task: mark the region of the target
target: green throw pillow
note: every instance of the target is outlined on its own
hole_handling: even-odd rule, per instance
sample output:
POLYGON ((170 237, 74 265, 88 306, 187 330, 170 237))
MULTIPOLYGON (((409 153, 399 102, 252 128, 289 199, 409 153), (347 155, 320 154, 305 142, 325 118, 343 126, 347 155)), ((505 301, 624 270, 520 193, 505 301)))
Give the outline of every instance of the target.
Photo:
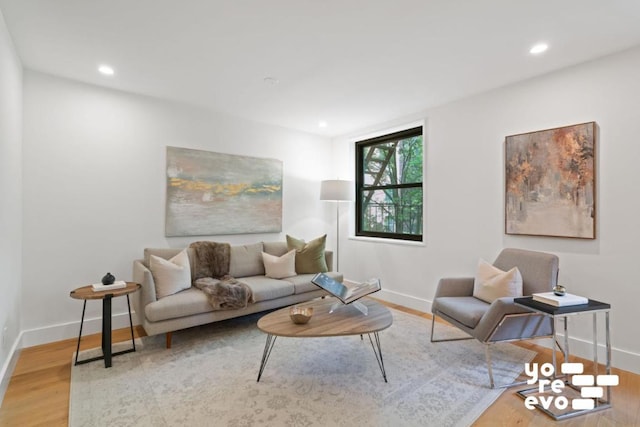
POLYGON ((296 239, 288 235, 286 237, 288 250, 296 249, 295 264, 295 269, 297 274, 327 272, 328 269, 325 258, 325 250, 326 234, 307 243, 303 240, 296 239))

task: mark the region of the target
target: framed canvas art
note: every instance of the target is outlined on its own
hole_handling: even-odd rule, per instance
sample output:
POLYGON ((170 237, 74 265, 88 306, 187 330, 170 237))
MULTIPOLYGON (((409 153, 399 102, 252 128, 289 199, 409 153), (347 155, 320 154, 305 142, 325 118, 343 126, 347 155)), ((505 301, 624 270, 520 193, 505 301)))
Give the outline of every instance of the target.
POLYGON ((169 237, 178 236, 245 234, 280 232, 282 228, 282 186, 283 166, 280 160, 233 155, 185 148, 167 147, 166 192, 166 212, 165 235, 169 237))
POLYGON ((596 239, 596 169, 595 164, 596 122, 575 125, 509 136, 505 139, 505 177, 506 182, 505 205, 505 234, 564 237, 587 239, 596 239))

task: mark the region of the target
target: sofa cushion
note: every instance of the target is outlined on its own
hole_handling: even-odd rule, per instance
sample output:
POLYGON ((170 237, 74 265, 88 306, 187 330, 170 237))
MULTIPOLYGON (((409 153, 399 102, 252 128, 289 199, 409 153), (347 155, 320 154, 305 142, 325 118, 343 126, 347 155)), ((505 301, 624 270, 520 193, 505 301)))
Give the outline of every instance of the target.
POLYGON ((471 296, 466 297, 441 297, 437 298, 435 303, 437 304, 436 310, 443 314, 455 319, 469 328, 475 328, 481 318, 489 308, 490 304, 471 296))
POLYGON ((506 297, 519 297, 523 295, 523 282, 522 275, 516 266, 505 272, 500 270, 481 258, 478 264, 477 271, 474 282, 473 296, 486 302, 490 303, 499 298, 506 297))
POLYGON ((265 271, 265 276, 270 278, 279 279, 296 276, 295 267, 295 250, 292 250, 279 257, 263 252, 262 255, 265 271))
POLYGON ((191 287, 191 273, 189 259, 185 249, 169 260, 154 255, 150 255, 150 269, 155 282, 156 297, 159 299, 176 293, 180 291, 191 287))
POLYGON ((318 238, 314 239, 307 243, 303 240, 300 240, 288 235, 286 236, 287 244, 289 250, 296 249, 296 261, 295 259, 296 271, 299 274, 312 273, 327 272, 328 270, 325 257, 325 250, 326 234, 318 238))
MULTIPOLYGON (((298 294, 320 290, 321 288, 310 281, 316 274, 303 274, 292 277, 285 278, 284 280, 293 284, 294 286, 294 293, 298 294)), ((333 272, 326 272, 325 274, 330 277, 340 282, 344 281, 343 280, 343 276, 341 273, 333 272)))
MULTIPOLYGON (((175 256, 183 250, 185 250, 185 248, 144 248, 144 264, 148 269, 150 265, 150 256, 154 255, 164 259, 168 260, 175 256)), ((195 260, 193 248, 186 248, 186 250, 189 258, 191 271, 194 271, 194 258, 195 260)))
POLYGON ((263 242, 263 251, 271 255, 277 256, 281 256, 287 253, 289 250, 286 242, 282 241, 278 241, 274 242, 263 242))
POLYGON ((252 276, 250 277, 244 277, 240 280, 247 284, 252 289, 254 302, 265 301, 288 296, 294 294, 294 285, 287 281, 269 278, 264 276, 252 276))
POLYGON ((263 247, 262 241, 258 243, 239 246, 231 246, 230 251, 230 268, 229 273, 232 277, 239 278, 250 276, 264 275, 265 271, 262 257, 263 247))
POLYGON ((154 322, 158 321, 189 316, 213 311, 213 309, 204 293, 198 289, 192 287, 188 289, 147 304, 144 309, 145 315, 147 319, 154 322))

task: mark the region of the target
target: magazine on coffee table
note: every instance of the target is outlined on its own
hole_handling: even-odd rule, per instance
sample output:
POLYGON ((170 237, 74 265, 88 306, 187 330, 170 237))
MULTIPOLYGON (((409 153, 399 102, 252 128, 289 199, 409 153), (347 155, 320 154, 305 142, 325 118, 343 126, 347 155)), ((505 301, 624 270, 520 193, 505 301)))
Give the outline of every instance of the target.
POLYGON ((338 298, 343 304, 349 304, 365 296, 381 290, 381 284, 379 278, 373 278, 352 287, 348 287, 323 273, 318 273, 312 278, 311 282, 338 298))

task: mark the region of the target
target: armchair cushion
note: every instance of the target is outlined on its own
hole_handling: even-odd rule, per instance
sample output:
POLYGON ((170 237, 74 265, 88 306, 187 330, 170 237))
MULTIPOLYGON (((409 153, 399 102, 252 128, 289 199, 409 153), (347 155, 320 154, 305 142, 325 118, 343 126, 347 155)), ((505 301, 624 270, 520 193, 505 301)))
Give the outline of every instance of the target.
POLYGON ((480 320, 490 308, 490 304, 471 296, 464 297, 440 297, 435 300, 433 310, 441 315, 447 316, 472 329, 476 327, 480 320))
POLYGON ((478 264, 476 276, 474 282, 473 296, 486 302, 491 303, 498 298, 507 297, 517 297, 522 296, 523 288, 523 279, 517 267, 513 267, 508 271, 504 271, 495 267, 481 258, 478 264))

